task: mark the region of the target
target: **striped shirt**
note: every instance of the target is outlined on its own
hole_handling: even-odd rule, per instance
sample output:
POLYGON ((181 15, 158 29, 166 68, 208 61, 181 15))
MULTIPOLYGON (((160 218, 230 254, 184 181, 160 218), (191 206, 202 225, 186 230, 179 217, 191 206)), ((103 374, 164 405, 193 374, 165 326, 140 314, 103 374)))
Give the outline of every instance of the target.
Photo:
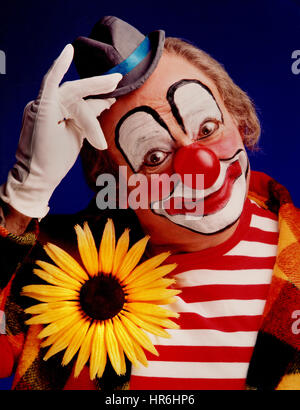
POLYGON ((198 252, 173 255, 168 259, 168 263, 177 262, 178 266, 173 274, 176 279, 176 287, 183 291, 176 297, 177 301, 168 307, 181 314, 177 321, 181 328, 177 330, 168 330, 171 338, 164 338, 148 334, 159 353, 158 357, 146 352, 150 366, 137 368, 133 367, 130 385, 130 389, 163 390, 210 390, 231 390, 244 389, 247 372, 260 325, 271 278, 277 250, 278 234, 278 224, 276 216, 270 212, 261 208, 254 202, 247 200, 238 226, 231 238, 220 245, 198 252))

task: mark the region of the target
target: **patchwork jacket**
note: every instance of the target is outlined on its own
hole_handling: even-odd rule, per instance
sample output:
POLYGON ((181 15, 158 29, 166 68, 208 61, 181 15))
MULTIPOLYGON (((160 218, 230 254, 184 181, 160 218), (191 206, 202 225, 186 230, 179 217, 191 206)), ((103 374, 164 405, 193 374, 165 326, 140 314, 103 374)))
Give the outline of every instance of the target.
MULTIPOLYGON (((117 376, 109 362, 101 379, 89 380, 87 367, 76 380, 72 376, 74 361, 62 368, 61 363, 63 352, 55 355, 46 362, 42 359, 46 351, 40 347, 37 336, 41 329, 40 325, 27 326, 24 322, 29 317, 23 312, 25 308, 35 303, 32 299, 20 296, 21 289, 25 284, 41 283, 40 279, 33 275, 32 270, 35 259, 48 259, 41 245, 47 241, 55 243, 77 257, 76 235, 73 228, 75 224, 87 221, 92 229, 98 244, 107 218, 113 218, 118 237, 126 227, 131 228, 133 243, 144 235, 132 210, 116 210, 108 212, 101 212, 92 205, 83 212, 73 215, 66 216, 50 215, 41 222, 39 236, 37 232, 37 223, 33 221, 31 227, 25 234, 18 236, 11 234, 4 228, 0 228, 0 311, 4 309, 6 322, 6 333, 0 336, 0 375, 5 375, 5 363, 7 363, 7 350, 11 353, 14 363, 12 370, 14 377, 12 388, 18 390, 28 390, 95 389, 101 390, 130 389, 130 365, 127 361, 127 372, 125 376, 117 376)), ((300 210, 294 207, 289 194, 285 188, 265 174, 252 171, 249 192, 249 197, 265 208, 277 214, 279 219, 279 233, 278 250, 271 283, 261 325, 249 367, 246 383, 246 389, 255 390, 300 390, 300 210)))

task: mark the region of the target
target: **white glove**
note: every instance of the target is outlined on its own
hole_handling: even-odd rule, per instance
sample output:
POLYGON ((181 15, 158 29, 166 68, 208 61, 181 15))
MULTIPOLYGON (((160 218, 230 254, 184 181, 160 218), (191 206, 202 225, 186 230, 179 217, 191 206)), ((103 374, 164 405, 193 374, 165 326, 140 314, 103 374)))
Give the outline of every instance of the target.
POLYGON ((123 76, 118 73, 109 75, 92 77, 64 83, 59 87, 61 81, 72 62, 74 50, 72 45, 68 44, 54 63, 43 79, 40 91, 37 99, 26 106, 24 112, 21 134, 16 155, 17 162, 9 173, 7 182, 0 187, 0 198, 18 211, 29 217, 43 218, 49 210, 48 203, 54 190, 74 164, 81 149, 84 137, 97 149, 106 149, 107 145, 97 117, 115 102, 115 98, 105 99, 94 99, 84 100, 83 98, 90 95, 104 94, 113 91, 123 76))

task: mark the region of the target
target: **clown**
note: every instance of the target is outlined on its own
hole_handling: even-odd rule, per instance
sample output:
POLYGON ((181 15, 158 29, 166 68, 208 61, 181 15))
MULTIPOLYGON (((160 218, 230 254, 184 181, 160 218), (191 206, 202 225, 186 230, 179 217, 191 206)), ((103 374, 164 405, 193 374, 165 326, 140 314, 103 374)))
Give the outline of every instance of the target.
MULTIPOLYGON (((152 199, 150 207, 155 214, 163 215, 174 223, 190 229, 202 234, 215 234, 222 230, 226 230, 237 221, 241 214, 246 196, 248 165, 247 156, 240 142, 236 140, 234 130, 227 130, 223 120, 223 116, 211 92, 202 84, 193 80, 182 80, 177 83, 171 85, 166 94, 165 106, 169 102, 172 113, 183 132, 176 130, 176 135, 181 134, 187 145, 180 147, 180 142, 171 134, 167 125, 157 111, 147 106, 139 107, 129 111, 117 124, 116 139, 117 144, 134 171, 139 171, 143 166, 147 174, 149 167, 163 172, 170 173, 170 157, 174 157, 172 167, 184 180, 187 175, 196 175, 202 173, 204 177, 204 191, 201 199, 198 192, 201 184, 197 187, 197 180, 191 181, 189 188, 181 182, 181 177, 176 183, 173 192, 166 197, 156 201, 152 199), (197 197, 196 203, 201 202, 204 206, 203 212, 196 214, 175 204, 176 200, 180 206, 182 202, 178 192, 189 196, 191 202, 197 197), (218 143, 218 158, 213 149, 209 149, 211 137, 218 132, 219 136, 218 143), (185 216, 194 214, 194 218, 190 218, 190 223, 185 216), (224 137, 224 131, 233 133, 224 137), (231 145, 230 149, 225 150, 225 140, 227 146, 231 145), (169 166, 163 165, 169 161, 169 166), (153 138, 154 133, 158 138, 153 138), (189 105, 189 109, 183 105, 189 105)), ((172 77, 168 69, 168 78, 172 77)), ((216 146, 215 141, 212 147, 216 146)))
MULTIPOLYGON (((14 261, 6 266, 3 289, 23 255, 22 238, 27 238, 34 220, 41 220, 41 242, 50 240, 55 217, 47 216, 49 200, 54 190, 74 163, 80 151, 87 180, 93 186, 99 174, 105 172, 116 176, 121 166, 128 176, 142 175, 150 191, 146 207, 102 213, 92 204, 86 213, 78 215, 78 220, 87 219, 95 231, 99 230, 108 215, 116 224, 150 236, 146 254, 152 257, 166 251, 172 252, 167 261, 177 266, 169 277, 177 282, 171 286, 182 293, 167 306, 178 318, 178 328, 169 329, 170 339, 165 340, 157 334, 150 337, 160 356, 147 355, 148 368, 133 366, 121 377, 108 370, 100 380, 87 380, 85 372, 75 378, 71 368, 61 370, 54 360, 48 369, 37 357, 37 367, 46 371, 50 387, 54 385, 51 372, 57 365, 63 377, 55 388, 110 388, 124 386, 134 389, 260 389, 300 387, 298 368, 291 377, 292 358, 299 354, 299 339, 288 334, 292 306, 287 305, 283 312, 277 286, 285 290, 285 300, 300 302, 299 292, 292 279, 293 274, 280 260, 283 244, 293 245, 294 224, 299 223, 293 215, 294 209, 283 188, 267 177, 250 171, 246 149, 255 146, 259 135, 259 124, 251 100, 232 81, 222 67, 206 53, 179 39, 165 38, 163 31, 155 31, 145 37, 131 26, 115 17, 104 17, 94 28, 89 38, 80 37, 66 47, 45 76, 38 99, 26 107, 16 163, 1 190, 2 205, 3 243, 14 261), (285 228, 285 239, 281 242, 275 208, 280 203, 289 206, 289 221, 285 228), (59 85, 74 58, 81 79, 59 85), (163 175, 173 183, 151 189, 163 175), (285 349, 280 366, 272 363, 272 357, 285 349), (21 247, 22 251, 12 252, 14 246, 21 247), (288 276, 290 285, 284 284, 288 276)), ((56 236, 53 240, 73 251, 72 239, 67 247, 67 228, 63 225, 60 238, 56 236)), ((26 374, 18 369, 15 388, 26 388, 26 374)), ((35 343, 39 351, 36 335, 31 334, 21 356, 35 343)), ((17 274, 13 283, 24 282, 24 275, 17 274)), ((135 189, 128 183, 129 195, 135 189)), ((127 307, 122 303, 119 310, 127 307)))

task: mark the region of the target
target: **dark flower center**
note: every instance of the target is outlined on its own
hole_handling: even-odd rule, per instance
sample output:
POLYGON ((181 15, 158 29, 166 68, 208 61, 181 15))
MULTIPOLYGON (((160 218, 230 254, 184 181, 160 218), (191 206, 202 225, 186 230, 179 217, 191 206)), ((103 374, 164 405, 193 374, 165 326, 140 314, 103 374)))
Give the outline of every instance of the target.
POLYGON ((109 275, 100 274, 99 276, 89 279, 82 287, 80 293, 80 303, 83 310, 87 315, 96 320, 104 320, 112 318, 118 314, 122 310, 125 300, 125 295, 121 285, 120 284, 117 279, 109 275))

